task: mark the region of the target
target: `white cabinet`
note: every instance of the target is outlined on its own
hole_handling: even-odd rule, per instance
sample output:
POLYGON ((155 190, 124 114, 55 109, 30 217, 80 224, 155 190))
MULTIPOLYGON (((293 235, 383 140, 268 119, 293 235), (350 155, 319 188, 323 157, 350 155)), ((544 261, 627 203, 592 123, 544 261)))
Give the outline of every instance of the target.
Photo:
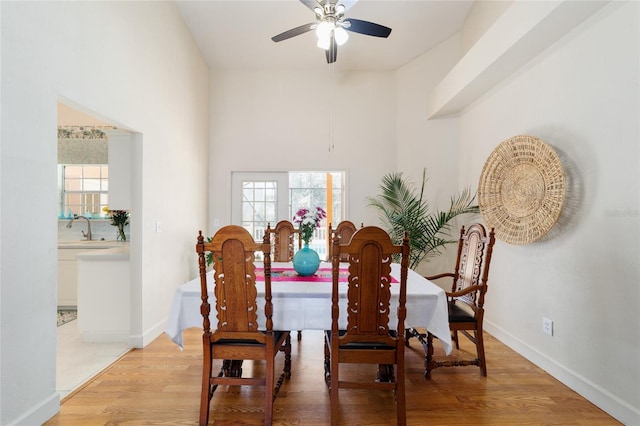
POLYGON ((58 306, 78 306, 78 289, 77 258, 78 254, 90 251, 107 249, 115 247, 128 247, 129 242, 109 241, 94 240, 90 241, 62 241, 58 243, 58 292, 57 296, 58 306))
POLYGON ((86 251, 78 255, 78 327, 84 342, 128 342, 130 331, 130 286, 129 247, 125 246, 103 250, 86 251))
POLYGON ((68 249, 58 249, 58 292, 57 296, 58 302, 58 306, 77 306, 77 254, 87 250, 85 249, 68 249))
POLYGON ((109 208, 114 209, 128 210, 131 209, 131 159, 133 156, 133 146, 131 135, 127 133, 123 134, 117 134, 113 131, 109 131, 108 148, 109 178, 109 208))

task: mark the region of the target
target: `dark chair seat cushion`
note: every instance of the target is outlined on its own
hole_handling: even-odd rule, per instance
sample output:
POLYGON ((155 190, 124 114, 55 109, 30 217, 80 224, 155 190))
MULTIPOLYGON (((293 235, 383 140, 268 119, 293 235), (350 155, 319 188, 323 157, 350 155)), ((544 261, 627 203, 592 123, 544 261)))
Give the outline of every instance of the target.
MULTIPOLYGON (((264 345, 264 344, 252 339, 221 339, 211 344, 215 345, 264 345)), ((288 331, 277 331, 273 330, 274 341, 278 342, 277 341, 285 334, 290 332, 288 331)), ((264 330, 259 332, 265 334, 264 330)))
MULTIPOLYGON (((348 349, 364 349, 389 350, 394 350, 397 348, 395 346, 382 344, 379 342, 354 342, 343 345, 339 348, 348 349)), ((325 335, 329 344, 331 344, 331 330, 325 330, 325 335)), ((394 338, 397 337, 397 332, 394 330, 390 330, 389 335, 394 338)), ((339 330, 339 335, 342 336, 346 334, 346 330, 339 330)))
POLYGON ((454 303, 449 303, 448 308, 449 323, 472 322, 477 322, 473 314, 464 309, 463 309, 454 303))

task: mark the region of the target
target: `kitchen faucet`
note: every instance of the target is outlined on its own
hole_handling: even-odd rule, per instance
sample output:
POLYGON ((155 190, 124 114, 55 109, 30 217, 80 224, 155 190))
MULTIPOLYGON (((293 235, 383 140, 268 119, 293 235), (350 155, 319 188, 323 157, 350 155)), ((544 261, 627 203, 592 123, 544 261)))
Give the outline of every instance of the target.
POLYGON ((70 221, 66 226, 67 228, 71 228, 74 221, 75 220, 79 218, 85 219, 87 222, 88 230, 86 234, 84 231, 81 231, 83 236, 88 240, 90 241, 92 239, 91 224, 89 218, 85 217, 86 216, 78 215, 76 214, 70 221))

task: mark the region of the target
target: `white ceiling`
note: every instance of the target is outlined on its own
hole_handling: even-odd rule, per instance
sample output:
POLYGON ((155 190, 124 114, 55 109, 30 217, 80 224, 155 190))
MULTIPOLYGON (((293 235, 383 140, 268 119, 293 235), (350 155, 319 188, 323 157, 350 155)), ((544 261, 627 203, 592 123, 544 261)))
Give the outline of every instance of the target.
MULTIPOLYGON (((271 37, 297 26, 315 21, 315 15, 298 0, 177 0, 177 5, 211 69, 318 69, 327 67, 324 51, 316 47, 316 37, 312 31, 278 43, 272 42, 271 37)), ((392 28, 389 38, 380 38, 351 33, 348 42, 338 49, 337 63, 333 64, 338 70, 395 70, 458 32, 475 0, 358 0, 344 16, 373 22, 392 28)), ((87 125, 104 126, 108 124, 60 103, 59 110, 59 125, 87 125)))
MULTIPOLYGON (((298 0, 211 0, 205 1, 177 0, 177 5, 211 69, 309 69, 327 67, 324 51, 316 46, 316 37, 313 31, 276 43, 271 40, 272 36, 303 24, 315 22, 315 14, 298 0)), ((378 38, 350 32, 348 42, 339 48, 335 68, 342 70, 395 70, 458 32, 473 4, 474 0, 359 0, 344 16, 373 22, 393 29, 388 39, 378 38)))

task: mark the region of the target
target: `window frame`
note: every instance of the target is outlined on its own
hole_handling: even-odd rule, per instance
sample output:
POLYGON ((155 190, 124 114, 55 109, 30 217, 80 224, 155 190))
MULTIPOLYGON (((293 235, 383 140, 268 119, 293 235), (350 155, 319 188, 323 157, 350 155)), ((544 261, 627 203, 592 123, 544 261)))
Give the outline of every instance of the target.
POLYGON ((249 226, 248 229, 256 240, 260 240, 268 222, 273 227, 280 220, 292 220, 297 210, 302 207, 311 208, 321 204, 315 201, 317 197, 310 196, 308 201, 303 205, 293 206, 294 191, 308 191, 312 192, 319 188, 302 186, 296 187, 292 185, 291 175, 308 173, 309 174, 324 174, 326 178, 323 185, 324 195, 324 205, 319 206, 327 210, 328 216, 316 230, 310 245, 322 256, 327 254, 329 241, 326 232, 329 222, 335 226, 339 222, 347 217, 346 213, 348 210, 346 193, 347 171, 334 169, 329 171, 306 171, 294 170, 283 172, 232 172, 232 188, 231 223, 242 226, 247 225, 242 216, 242 204, 243 200, 242 183, 249 181, 277 181, 278 200, 285 200, 281 203, 278 203, 276 216, 271 220, 266 220, 255 226, 249 226), (337 218, 332 213, 335 209, 337 203, 341 206, 337 218), (337 175, 342 179, 336 184, 337 175), (331 208, 326 207, 331 202, 331 208), (332 188, 327 192, 328 186, 332 188), (310 203, 314 205, 306 205, 310 203))
POLYGON ((92 218, 104 218, 106 214, 101 208, 108 206, 109 190, 109 169, 108 164, 58 164, 59 190, 59 218, 70 218, 74 215, 82 215, 92 218), (80 176, 74 179, 80 180, 80 189, 69 189, 67 184, 72 178, 67 176, 68 168, 80 168, 80 176), (98 168, 99 172, 99 177, 89 176, 89 168, 98 168), (87 189, 91 186, 89 182, 98 180, 99 189, 87 189), (79 195, 79 203, 69 203, 69 196, 75 196, 79 195), (89 201, 89 198, 93 198, 97 196, 97 200, 89 201), (97 211, 93 208, 97 206, 97 211), (90 204, 94 207, 89 208, 90 204))

